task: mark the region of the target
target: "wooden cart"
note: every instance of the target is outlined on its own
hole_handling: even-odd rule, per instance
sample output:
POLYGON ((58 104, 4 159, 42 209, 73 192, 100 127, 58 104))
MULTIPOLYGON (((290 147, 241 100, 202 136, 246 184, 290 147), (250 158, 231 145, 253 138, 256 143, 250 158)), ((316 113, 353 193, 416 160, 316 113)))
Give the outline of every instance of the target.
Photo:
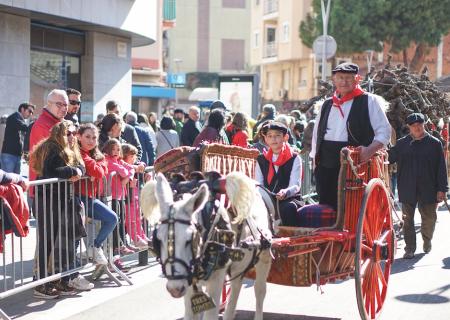
MULTIPOLYGON (((395 238, 391 214, 392 208, 388 193, 389 183, 387 166, 384 154, 378 153, 367 163, 359 164, 359 153, 351 148, 345 148, 341 153, 341 169, 339 177, 337 218, 334 226, 319 228, 291 227, 277 226, 272 245, 274 257, 268 279, 270 283, 292 286, 300 286, 323 285, 327 283, 354 277, 358 307, 362 319, 375 319, 381 311, 386 297, 391 267, 394 260, 395 238)), ((167 173, 180 172, 186 174, 194 170, 206 171, 215 170, 224 175, 232 171, 241 171, 253 178, 258 153, 254 150, 247 150, 237 147, 226 147, 212 144, 199 152, 192 149, 181 149, 171 158, 167 157, 155 165, 158 171, 167 173)), ((222 300, 224 306, 229 296, 229 289, 224 285, 222 300)), ((252 278, 252 270, 246 275, 252 278)))

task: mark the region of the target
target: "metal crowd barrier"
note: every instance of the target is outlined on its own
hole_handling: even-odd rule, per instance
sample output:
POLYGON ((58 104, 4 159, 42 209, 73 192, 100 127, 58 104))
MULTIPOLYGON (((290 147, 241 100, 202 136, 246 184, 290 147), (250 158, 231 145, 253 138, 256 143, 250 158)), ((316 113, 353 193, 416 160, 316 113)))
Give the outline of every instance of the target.
POLYGON ((304 153, 300 155, 302 162, 303 177, 302 178, 301 193, 304 201, 309 204, 316 204, 316 200, 317 194, 315 188, 315 183, 314 179, 312 159, 309 157, 309 153, 304 153))
MULTIPOLYGON (((85 216, 80 215, 81 219, 85 218, 85 229, 88 237, 77 237, 77 208, 75 198, 78 194, 75 189, 75 185, 87 187, 94 184, 89 177, 83 177, 80 181, 75 183, 58 178, 30 181, 30 188, 34 188, 34 199, 32 207, 35 219, 29 218, 30 232, 25 238, 17 237, 12 233, 4 236, 3 250, 0 254, 0 300, 83 270, 91 269, 96 264, 90 262, 86 254, 86 243, 93 241, 98 232, 95 226, 100 221, 93 219, 92 210, 84 209, 85 216)), ((115 244, 111 233, 103 245, 104 252, 109 261, 108 267, 104 267, 104 271, 118 286, 122 285, 119 279, 111 271, 115 272, 122 280, 132 284, 131 280, 114 265, 114 250, 120 243, 115 244)), ((126 245, 134 235, 127 235, 127 231, 136 232, 139 223, 147 238, 151 234, 147 223, 140 219, 129 224, 131 230, 127 230, 124 219, 120 221, 113 232, 121 232, 126 235, 123 240, 119 235, 116 239, 122 240, 126 245)), ((100 191, 96 197, 110 208, 112 204, 111 180, 116 174, 112 173, 109 177, 104 177, 98 186, 100 191)), ((132 209, 132 196, 122 198, 124 211, 122 216, 127 217, 126 212, 130 213, 132 209)), ((134 200, 138 201, 140 190, 144 183, 144 173, 138 174, 134 200)), ((148 250, 142 246, 138 252, 140 265, 148 264, 148 250)), ((0 200, 0 227, 5 231, 5 213, 0 200)), ((128 183, 122 188, 129 195, 132 186, 128 183)), ((9 319, 5 313, 0 309, 0 319, 9 319)), ((148 174, 153 174, 153 167, 147 167, 144 172, 148 174)), ((80 198, 86 200, 87 196, 80 196, 80 198)), ((137 216, 141 217, 140 210, 137 216)))

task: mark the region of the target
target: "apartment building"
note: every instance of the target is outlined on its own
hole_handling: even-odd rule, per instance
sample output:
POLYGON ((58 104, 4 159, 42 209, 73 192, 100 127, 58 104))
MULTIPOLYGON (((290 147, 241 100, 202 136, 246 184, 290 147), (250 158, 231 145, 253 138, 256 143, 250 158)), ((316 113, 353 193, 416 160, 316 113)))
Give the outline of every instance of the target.
POLYGON ((311 0, 298 1, 294 0, 251 0, 251 50, 250 59, 252 66, 258 66, 261 78, 261 92, 262 102, 274 102, 277 106, 298 104, 299 101, 307 99, 314 95, 315 85, 316 64, 312 50, 302 44, 298 31, 300 23, 311 9, 311 0))
POLYGON ((156 3, 156 19, 152 22, 156 31, 156 42, 150 45, 138 47, 132 49, 132 109, 137 112, 142 112, 146 114, 150 112, 162 113, 165 107, 170 106, 176 98, 176 89, 169 87, 166 81, 167 77, 168 51, 168 44, 165 36, 168 30, 176 26, 176 0, 154 0, 156 3))
POLYGON ((183 74, 186 80, 185 85, 177 88, 177 101, 180 106, 186 107, 193 103, 188 98, 193 89, 200 87, 217 88, 218 74, 230 73, 231 74, 249 72, 250 26, 250 1, 246 0, 184 0, 175 2, 177 15, 175 27, 166 31, 165 39, 168 43, 167 62, 167 73, 183 74))

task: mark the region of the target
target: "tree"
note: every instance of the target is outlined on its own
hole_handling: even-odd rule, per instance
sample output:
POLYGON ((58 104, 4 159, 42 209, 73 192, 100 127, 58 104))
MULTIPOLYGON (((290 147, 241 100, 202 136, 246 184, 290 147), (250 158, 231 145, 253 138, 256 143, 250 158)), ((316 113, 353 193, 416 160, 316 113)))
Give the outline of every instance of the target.
MULTIPOLYGON (((384 43, 388 43, 394 53, 404 52, 404 63, 409 66, 412 71, 418 71, 422 66, 429 47, 438 45, 442 36, 448 33, 450 29, 450 0, 423 0, 419 1, 401 0, 331 0, 331 5, 328 34, 332 35, 336 40, 339 54, 359 53, 369 50, 381 51, 384 43), (405 52, 412 45, 416 46, 415 53, 409 65, 405 52)), ((313 40, 322 33, 322 21, 320 5, 320 0, 313 0, 313 10, 299 26, 299 35, 305 45, 312 47, 313 40)))

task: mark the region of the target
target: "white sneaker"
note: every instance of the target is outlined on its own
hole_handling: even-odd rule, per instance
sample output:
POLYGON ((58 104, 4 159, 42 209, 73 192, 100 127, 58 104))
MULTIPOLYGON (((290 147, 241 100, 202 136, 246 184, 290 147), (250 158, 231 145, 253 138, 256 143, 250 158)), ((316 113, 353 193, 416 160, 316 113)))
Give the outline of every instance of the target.
POLYGON ((78 275, 78 277, 73 279, 69 280, 69 286, 77 290, 83 291, 87 291, 92 289, 94 288, 94 284, 85 279, 82 275, 78 275))
POLYGON ((93 258, 96 264, 107 265, 108 263, 108 261, 106 257, 103 252, 102 247, 98 248, 94 246, 92 247, 93 253, 93 258))

